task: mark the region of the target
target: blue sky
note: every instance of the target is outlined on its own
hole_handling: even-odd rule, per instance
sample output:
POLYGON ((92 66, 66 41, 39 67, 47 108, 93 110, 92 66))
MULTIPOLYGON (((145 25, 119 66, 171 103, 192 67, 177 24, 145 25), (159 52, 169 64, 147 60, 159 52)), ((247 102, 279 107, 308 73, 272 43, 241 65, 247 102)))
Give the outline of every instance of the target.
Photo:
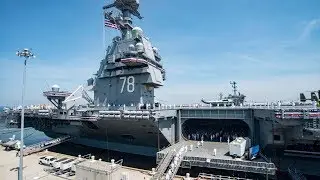
MULTIPOLYGON (((272 101, 280 98, 284 100, 292 100, 297 99, 299 91, 319 90, 320 70, 320 1, 312 0, 255 1, 243 0, 238 1, 224 0, 173 1, 167 0, 156 1, 152 0, 141 0, 141 14, 146 18, 135 21, 138 26, 142 27, 145 33, 160 50, 167 73, 166 85, 156 91, 157 99, 170 103, 184 103, 199 102, 200 98, 216 98, 220 92, 231 92, 229 81, 234 80, 239 83, 239 89, 248 96, 249 100, 263 101, 267 100, 272 101)), ((102 6, 110 1, 94 0, 59 0, 51 1, 33 0, 29 1, 17 0, 0 0, 0 104, 9 105, 16 105, 20 104, 22 77, 22 60, 15 56, 15 51, 20 48, 32 47, 38 57, 28 63, 27 92, 26 103, 47 103, 41 92, 53 84, 59 84, 64 90, 75 90, 78 85, 83 83, 97 71, 100 61, 104 55, 104 44, 108 44, 111 37, 118 34, 115 30, 106 30, 107 43, 103 42, 102 6)))

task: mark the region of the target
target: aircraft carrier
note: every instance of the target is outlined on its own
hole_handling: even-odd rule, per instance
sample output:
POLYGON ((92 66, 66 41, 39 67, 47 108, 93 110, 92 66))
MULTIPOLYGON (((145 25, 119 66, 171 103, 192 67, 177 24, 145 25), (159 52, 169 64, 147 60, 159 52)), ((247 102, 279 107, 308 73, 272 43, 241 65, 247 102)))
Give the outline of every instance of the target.
MULTIPOLYGON (((88 79, 86 84, 80 86, 73 92, 61 91, 59 85, 55 85, 49 90, 42 93, 55 108, 39 107, 30 107, 25 110, 25 127, 32 127, 43 132, 50 137, 55 138, 65 135, 73 137, 71 142, 78 144, 128 153, 150 156, 156 156, 159 163, 167 157, 165 151, 169 152, 168 148, 178 146, 190 142, 219 143, 228 143, 238 137, 246 137, 250 139, 252 145, 259 145, 264 153, 273 158, 272 161, 282 161, 278 158, 287 155, 291 157, 306 157, 311 159, 320 157, 319 149, 320 115, 319 101, 320 91, 313 92, 309 100, 301 93, 301 102, 249 103, 245 102, 245 95, 238 92, 236 82, 231 82, 234 93, 227 97, 212 101, 203 99, 199 104, 177 105, 161 104, 155 101, 154 89, 163 87, 166 77, 166 73, 159 50, 152 44, 141 28, 133 26, 133 17, 141 19, 142 17, 139 12, 139 0, 116 0, 114 3, 104 6, 103 10, 105 14, 105 25, 120 31, 122 36, 116 36, 106 51, 106 56, 100 61, 100 67, 94 77, 88 79), (110 9, 121 11, 116 16, 110 9), (94 97, 92 98, 88 95, 88 91, 93 91, 94 97), (79 104, 80 100, 87 102, 79 104)), ((264 166, 267 170, 261 172, 274 174, 277 167, 268 163, 264 166)), ((19 119, 20 110, 14 110, 12 115, 19 119)), ((198 166, 186 157, 185 162, 192 166, 198 166)), ((227 159, 225 163, 229 165, 232 160, 227 159)), ((320 175, 318 171, 312 174, 320 175)), ((204 158, 204 165, 208 158, 204 158)), ((208 165, 209 161, 206 167, 214 167, 208 165)), ((259 172, 253 170, 248 172, 259 172)))

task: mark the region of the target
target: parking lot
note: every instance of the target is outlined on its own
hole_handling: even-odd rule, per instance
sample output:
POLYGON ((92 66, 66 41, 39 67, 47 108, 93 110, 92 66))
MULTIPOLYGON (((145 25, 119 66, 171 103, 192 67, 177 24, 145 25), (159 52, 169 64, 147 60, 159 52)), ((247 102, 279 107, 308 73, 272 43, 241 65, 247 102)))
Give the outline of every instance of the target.
MULTIPOLYGON (((24 180, 45 179, 52 180, 60 180, 64 178, 59 177, 52 173, 48 173, 48 169, 52 169, 48 166, 41 165, 37 162, 39 162, 39 158, 43 156, 53 156, 59 158, 63 157, 76 158, 66 155, 52 152, 48 152, 44 151, 39 153, 34 154, 24 157, 24 170, 23 172, 24 180)), ((1 147, 0 154, 0 179, 3 180, 8 180, 17 179, 18 175, 19 159, 19 157, 16 157, 16 151, 4 151, 4 147, 1 147)), ((69 176, 68 179, 75 179, 75 176, 69 176)), ((64 174, 62 177, 65 176, 64 174)))

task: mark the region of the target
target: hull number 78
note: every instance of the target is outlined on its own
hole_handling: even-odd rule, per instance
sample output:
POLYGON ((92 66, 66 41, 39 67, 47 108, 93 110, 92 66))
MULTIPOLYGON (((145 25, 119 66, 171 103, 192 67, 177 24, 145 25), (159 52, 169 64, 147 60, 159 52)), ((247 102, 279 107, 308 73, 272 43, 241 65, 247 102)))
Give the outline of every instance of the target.
POLYGON ((129 76, 127 77, 120 77, 120 80, 122 80, 122 85, 120 93, 123 93, 125 86, 127 91, 127 92, 131 93, 134 92, 135 88, 135 80, 134 76, 129 76))

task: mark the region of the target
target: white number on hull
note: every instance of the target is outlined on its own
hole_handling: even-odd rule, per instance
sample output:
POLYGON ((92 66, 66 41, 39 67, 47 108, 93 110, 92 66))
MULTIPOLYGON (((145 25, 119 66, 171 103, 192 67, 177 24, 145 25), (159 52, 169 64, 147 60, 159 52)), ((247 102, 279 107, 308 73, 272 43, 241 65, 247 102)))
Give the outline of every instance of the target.
POLYGON ((135 80, 133 76, 129 76, 127 79, 127 91, 131 93, 134 92, 134 84, 135 80))
POLYGON ((134 92, 134 84, 135 80, 133 76, 128 76, 128 78, 126 77, 120 77, 120 80, 124 80, 123 81, 120 93, 123 93, 124 88, 127 81, 127 92, 131 93, 134 92))
POLYGON ((125 87, 126 77, 120 77, 120 80, 124 80, 123 81, 120 93, 123 93, 124 85, 125 87))

